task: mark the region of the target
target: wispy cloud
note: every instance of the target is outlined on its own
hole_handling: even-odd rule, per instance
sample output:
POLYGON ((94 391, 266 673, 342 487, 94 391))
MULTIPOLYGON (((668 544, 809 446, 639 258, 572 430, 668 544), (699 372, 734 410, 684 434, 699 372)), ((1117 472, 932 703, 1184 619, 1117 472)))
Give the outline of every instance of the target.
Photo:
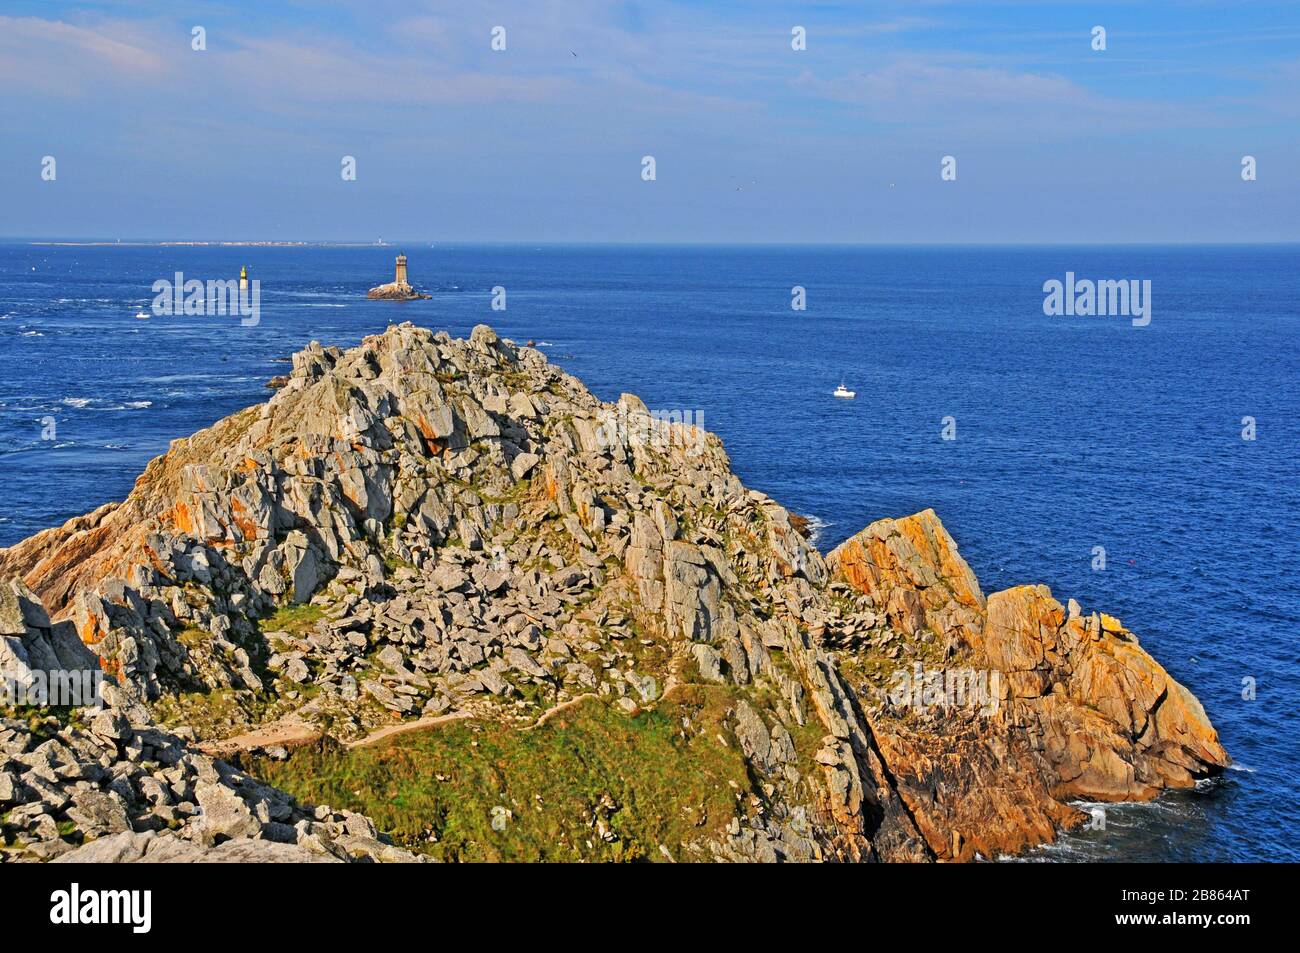
POLYGON ((1099 123, 1104 134, 1196 121, 1188 110, 1150 101, 1102 96, 1063 76, 1048 73, 983 66, 955 65, 934 62, 934 57, 907 57, 872 70, 857 70, 824 78, 808 69, 793 80, 791 86, 809 97, 852 106, 862 117, 878 122, 905 125, 923 124, 964 130, 976 125, 987 132, 1015 127, 1021 136, 1048 133, 1098 134, 1097 127, 1088 132, 1087 125, 1099 123))
POLYGON ((155 79, 166 67, 165 58, 159 54, 157 44, 152 42, 135 26, 122 22, 107 22, 93 26, 77 25, 63 21, 30 17, 0 17, 0 78, 17 88, 35 88, 45 92, 84 93, 94 84, 106 78, 147 81, 155 79))

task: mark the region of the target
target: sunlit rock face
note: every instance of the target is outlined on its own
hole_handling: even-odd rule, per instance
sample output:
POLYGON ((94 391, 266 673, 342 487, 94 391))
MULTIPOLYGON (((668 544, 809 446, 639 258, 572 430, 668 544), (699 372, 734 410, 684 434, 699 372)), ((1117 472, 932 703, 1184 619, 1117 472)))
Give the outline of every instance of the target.
POLYGON ((1151 799, 1166 789, 1187 787, 1219 772, 1231 762, 1199 702, 1139 646, 1136 636, 1105 614, 1083 615, 1077 604, 1062 607, 1045 586, 1020 586, 983 597, 974 575, 934 513, 927 510, 909 517, 878 521, 831 552, 826 560, 834 575, 868 596, 900 632, 934 641, 946 669, 972 665, 994 692, 976 706, 930 705, 900 707, 886 699, 871 726, 911 813, 937 855, 961 858, 1015 851, 1051 839, 1056 828, 1081 823, 1084 815, 1064 803, 1076 799, 1114 801, 1151 799))

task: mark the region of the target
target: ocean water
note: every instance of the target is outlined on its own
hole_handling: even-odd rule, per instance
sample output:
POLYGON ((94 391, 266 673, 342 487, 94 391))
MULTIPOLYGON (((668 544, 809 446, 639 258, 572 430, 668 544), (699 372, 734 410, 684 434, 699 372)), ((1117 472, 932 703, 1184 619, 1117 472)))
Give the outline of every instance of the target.
POLYGON ((1200 697, 1237 765, 1222 779, 1149 805, 1108 806, 1106 829, 1070 836, 1032 856, 1044 860, 1300 860, 1300 716, 1300 583, 1300 247, 786 248, 406 245, 412 280, 434 297, 411 303, 367 302, 364 290, 391 277, 395 247, 63 247, 10 244, 0 254, 0 547, 127 493, 146 462, 170 442, 269 395, 263 384, 309 339, 347 346, 395 321, 408 320, 462 335, 481 322, 518 341, 532 340, 606 400, 634 391, 653 409, 700 412, 705 426, 721 435, 741 479, 817 521, 823 552, 874 519, 934 507, 988 591, 1031 581, 1120 617, 1165 667, 1200 697), (262 282, 261 323, 247 328, 231 317, 135 318, 159 278, 232 278, 243 264, 262 282), (1042 284, 1069 271, 1091 279, 1150 279, 1153 320, 1140 329, 1121 317, 1046 317, 1042 284), (807 310, 791 310, 791 288, 806 288, 807 310), (858 393, 852 402, 830 396, 841 380, 858 393), (506 311, 490 308, 495 286, 506 288, 506 311), (1242 439, 1244 417, 1255 418, 1255 440, 1242 439), (954 418, 956 440, 942 439, 944 418, 954 418), (1096 546, 1105 549, 1105 570, 1094 569, 1096 546))

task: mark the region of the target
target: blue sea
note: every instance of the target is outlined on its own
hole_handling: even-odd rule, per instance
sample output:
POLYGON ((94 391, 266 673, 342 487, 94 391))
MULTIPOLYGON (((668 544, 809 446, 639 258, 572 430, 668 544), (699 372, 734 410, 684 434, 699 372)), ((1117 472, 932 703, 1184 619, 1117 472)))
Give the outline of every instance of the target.
POLYGON ((1120 617, 1164 665, 1200 697, 1237 764, 1223 779, 1149 805, 1108 806, 1106 829, 1070 836, 1032 856, 1044 860, 1300 860, 1300 716, 1300 466, 1300 247, 773 247, 463 246, 421 243, 400 247, 0 246, 0 547, 126 494, 146 462, 177 439, 268 396, 265 381, 288 370, 284 359, 312 339, 345 347, 402 319, 464 335, 481 322, 518 341, 532 340, 605 400, 631 390, 656 409, 702 412, 705 426, 722 436, 740 478, 815 520, 823 552, 875 519, 935 508, 988 591, 1031 581, 1120 617), (232 317, 134 317, 150 305, 158 278, 233 278, 245 264, 261 283, 261 323, 248 328, 232 317), (1045 316, 1043 283, 1071 271, 1081 279, 1150 279, 1152 322, 1136 328, 1124 317, 1045 316), (397 250, 409 255, 411 280, 433 299, 407 303, 367 302, 366 288, 390 279, 397 250), (806 288, 806 311, 790 308, 795 285, 806 288), (858 394, 852 402, 830 396, 841 381, 858 394), (506 288, 506 310, 491 310, 495 286, 506 288), (1242 439, 1245 417, 1254 418, 1255 440, 1242 439), (956 439, 943 440, 944 418, 952 418, 956 439))

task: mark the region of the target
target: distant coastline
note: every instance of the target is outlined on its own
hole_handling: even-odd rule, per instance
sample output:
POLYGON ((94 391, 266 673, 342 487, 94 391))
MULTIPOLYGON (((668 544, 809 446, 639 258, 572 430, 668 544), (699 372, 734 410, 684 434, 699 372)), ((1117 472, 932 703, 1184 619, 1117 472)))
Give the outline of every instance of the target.
POLYGON ((335 242, 281 241, 87 241, 46 241, 29 241, 32 246, 73 247, 265 247, 390 247, 388 243, 335 242))

